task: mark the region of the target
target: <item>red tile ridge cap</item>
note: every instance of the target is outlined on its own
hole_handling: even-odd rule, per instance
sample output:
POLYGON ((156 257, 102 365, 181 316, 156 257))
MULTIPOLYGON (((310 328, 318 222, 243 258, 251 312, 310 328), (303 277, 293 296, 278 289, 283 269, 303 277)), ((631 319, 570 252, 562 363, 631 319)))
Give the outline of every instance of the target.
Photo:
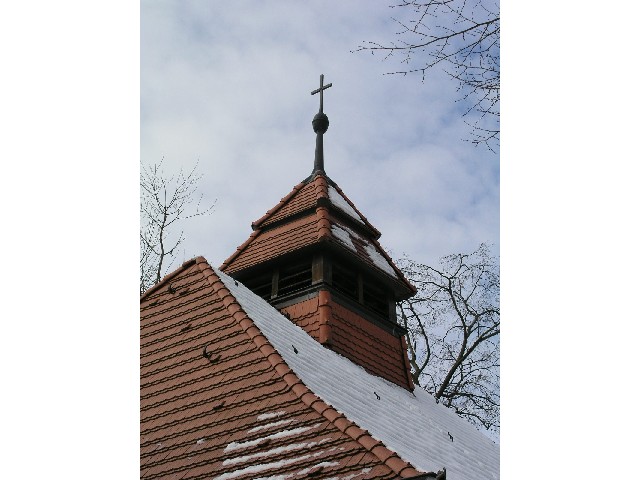
POLYGON ((315 190, 315 194, 316 202, 321 198, 329 199, 328 184, 326 175, 322 174, 317 174, 313 179, 315 190))
POLYGON ((323 199, 329 202, 328 185, 327 177, 323 173, 318 173, 313 179, 315 189, 317 228, 317 239, 323 241, 331 239, 333 236, 331 229, 331 222, 328 208, 320 200, 323 199))
POLYGON ((317 240, 330 240, 333 236, 331 228, 331 223, 327 207, 319 207, 316 209, 317 227, 317 240))
POLYGON ((410 463, 404 460, 395 452, 386 447, 383 442, 372 437, 368 431, 361 428, 312 392, 289 366, 284 359, 247 314, 237 300, 203 257, 196 257, 195 263, 218 297, 241 327, 297 397, 306 405, 312 408, 337 428, 358 443, 375 456, 385 465, 402 478, 423 474, 410 463))
POLYGON ((262 223, 263 223, 280 209, 298 192, 307 184, 303 181, 293 187, 292 191, 280 200, 279 203, 266 212, 262 217, 252 223, 251 226, 254 230, 258 229, 262 223))
POLYGON ((245 242, 244 242, 238 247, 235 252, 228 257, 220 266, 220 270, 225 271, 236 258, 240 255, 261 232, 261 229, 255 229, 250 235, 245 242))
POLYGON ((329 325, 331 317, 333 317, 332 310, 331 293, 327 290, 321 289, 318 294, 319 328, 319 336, 318 340, 322 345, 331 346, 332 342, 331 329, 329 325))
POLYGON ((173 278, 177 276, 192 265, 197 262, 198 259, 205 259, 201 256, 185 261, 179 268, 172 272, 164 276, 159 282, 148 289, 140 296, 140 302, 144 301, 147 297, 161 288, 168 282, 173 278))

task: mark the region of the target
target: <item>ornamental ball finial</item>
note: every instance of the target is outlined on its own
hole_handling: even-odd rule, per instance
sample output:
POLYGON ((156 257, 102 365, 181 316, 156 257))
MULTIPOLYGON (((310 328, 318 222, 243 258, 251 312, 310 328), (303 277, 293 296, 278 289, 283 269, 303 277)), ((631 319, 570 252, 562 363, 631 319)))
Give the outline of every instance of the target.
POLYGON ((320 112, 313 117, 312 124, 314 132, 317 133, 319 132, 323 134, 328 130, 329 124, 329 119, 324 113, 320 112))

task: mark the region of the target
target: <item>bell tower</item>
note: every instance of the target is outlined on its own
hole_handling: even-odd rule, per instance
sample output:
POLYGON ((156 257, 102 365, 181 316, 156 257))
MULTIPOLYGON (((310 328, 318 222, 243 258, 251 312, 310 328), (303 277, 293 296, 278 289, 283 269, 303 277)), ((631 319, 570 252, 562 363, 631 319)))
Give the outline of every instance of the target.
POLYGON ((396 321, 396 302, 414 295, 416 291, 377 242, 381 234, 360 212, 334 181, 327 176, 324 169, 323 138, 329 127, 329 121, 323 110, 323 92, 333 84, 324 85, 324 75, 320 75, 320 87, 310 94, 320 93, 320 108, 312 122, 316 143, 313 171, 276 205, 252 225, 253 233, 221 266, 221 270, 242 282, 255 293, 266 300, 323 345, 348 358, 371 373, 382 377, 409 390, 413 389, 403 328, 396 321))

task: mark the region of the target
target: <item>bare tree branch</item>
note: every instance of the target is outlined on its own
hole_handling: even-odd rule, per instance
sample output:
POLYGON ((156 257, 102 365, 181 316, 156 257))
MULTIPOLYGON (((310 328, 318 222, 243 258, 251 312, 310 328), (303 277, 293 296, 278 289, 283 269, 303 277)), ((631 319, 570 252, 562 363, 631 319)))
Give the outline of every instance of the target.
POLYGON ((417 295, 398 304, 399 316, 408 332, 409 357, 414 382, 428 391, 439 401, 455 409, 457 413, 480 427, 499 432, 499 345, 500 323, 499 294, 500 285, 498 261, 490 255, 488 247, 483 244, 472 254, 454 254, 443 258, 438 269, 406 259, 400 260, 400 266, 407 277, 418 289, 417 295))
POLYGON ((363 42, 355 51, 369 51, 373 54, 384 53, 384 61, 399 54, 401 64, 406 64, 406 68, 387 73, 392 75, 421 73, 423 83, 430 69, 438 67, 458 83, 459 101, 466 105, 464 115, 466 123, 471 127, 470 141, 475 145, 484 145, 495 153, 499 145, 500 57, 500 27, 499 4, 496 0, 428 0, 414 1, 404 0, 390 7, 412 12, 413 17, 408 21, 392 18, 400 28, 396 35, 399 39, 383 43, 372 41, 363 42))
POLYGON ((176 174, 168 176, 162 170, 162 161, 158 164, 141 166, 140 183, 141 192, 140 203, 140 290, 141 294, 161 279, 172 265, 177 255, 178 248, 185 239, 183 231, 176 235, 173 231, 176 222, 212 213, 215 202, 201 210, 202 194, 193 208, 194 198, 197 192, 198 183, 203 176, 196 173, 197 165, 187 174, 181 170, 176 174))

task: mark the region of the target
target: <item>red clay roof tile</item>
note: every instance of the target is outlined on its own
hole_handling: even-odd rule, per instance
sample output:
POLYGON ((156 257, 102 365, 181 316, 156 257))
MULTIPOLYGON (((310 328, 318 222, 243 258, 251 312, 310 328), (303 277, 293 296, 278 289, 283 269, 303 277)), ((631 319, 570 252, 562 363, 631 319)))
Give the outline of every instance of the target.
MULTIPOLYGON (((305 471, 318 474, 317 478, 358 473, 361 479, 398 478, 400 468, 407 469, 408 463, 393 461, 393 469, 386 464, 385 459, 368 452, 364 446, 371 437, 312 393, 291 370, 202 258, 189 262, 141 297, 141 478, 232 478, 241 480, 267 474, 305 471), (179 290, 189 284, 189 294, 180 295, 179 290), (174 285, 174 294, 167 288, 168 284, 174 285)), ((386 456, 386 450, 378 450, 382 457, 386 456)))
POLYGON ((303 187, 295 190, 287 197, 285 203, 279 204, 272 213, 268 212, 264 217, 252 224, 252 228, 265 227, 286 218, 297 214, 305 210, 310 209, 315 207, 317 201, 317 197, 313 183, 307 184, 299 184, 303 187))
POLYGON ((264 216, 252 223, 252 227, 257 228, 269 220, 272 220, 277 214, 283 217, 288 215, 286 214, 282 214, 283 207, 288 204, 288 208, 284 211, 295 212, 302 208, 294 206, 295 205, 305 204, 306 199, 310 198, 309 206, 313 204, 314 199, 313 195, 308 195, 313 191, 312 187, 307 184, 303 181, 294 187, 291 192, 281 199, 279 203, 266 212, 264 216), (302 195, 296 195, 304 188, 306 190, 302 195), (296 197, 295 201, 291 200, 296 197))

